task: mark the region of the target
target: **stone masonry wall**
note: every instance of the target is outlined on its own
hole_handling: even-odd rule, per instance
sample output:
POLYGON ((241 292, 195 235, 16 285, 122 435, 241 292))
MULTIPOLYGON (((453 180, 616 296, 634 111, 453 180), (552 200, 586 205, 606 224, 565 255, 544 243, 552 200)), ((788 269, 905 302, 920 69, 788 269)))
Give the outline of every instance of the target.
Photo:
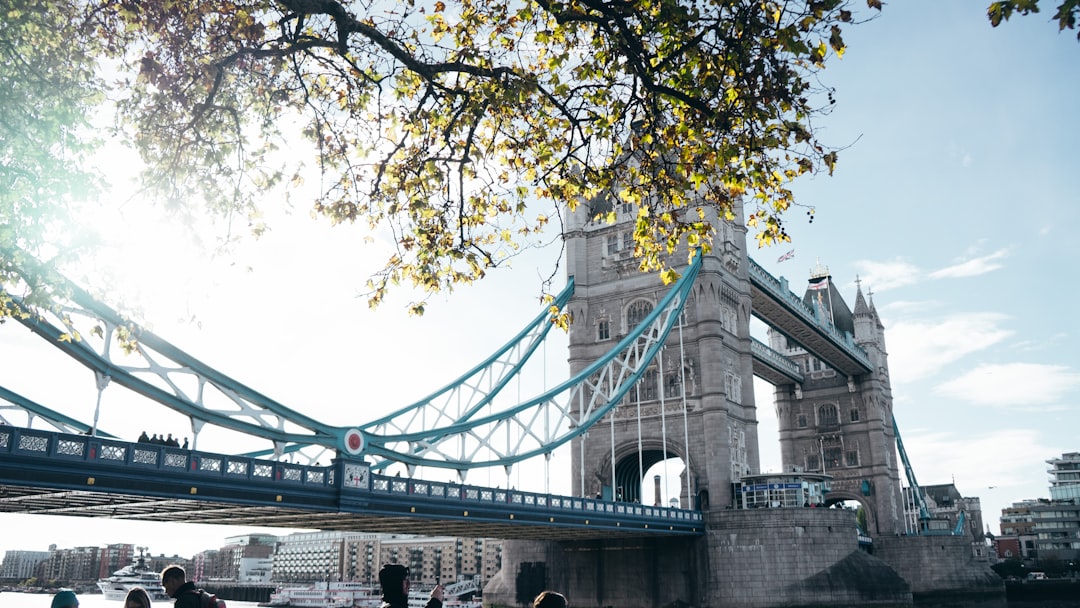
POLYGON ((971 538, 967 536, 900 536, 875 538, 874 554, 887 563, 910 583, 914 598, 928 600, 947 597, 1004 597, 1004 584, 1000 577, 990 569, 987 559, 973 557, 971 546, 971 538))
POLYGON ((708 540, 707 588, 710 594, 704 605, 731 608, 767 608, 787 606, 909 606, 911 601, 910 589, 904 580, 884 563, 858 549, 854 518, 850 511, 827 509, 784 509, 727 510, 710 513, 707 520, 708 540))

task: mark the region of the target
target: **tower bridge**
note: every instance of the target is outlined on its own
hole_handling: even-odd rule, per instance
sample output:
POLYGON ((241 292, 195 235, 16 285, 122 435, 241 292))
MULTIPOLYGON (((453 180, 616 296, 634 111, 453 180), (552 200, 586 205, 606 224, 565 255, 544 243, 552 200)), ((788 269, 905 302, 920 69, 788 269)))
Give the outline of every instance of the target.
POLYGON ((507 539, 502 572, 485 590, 485 604, 513 605, 522 571, 543 572, 545 586, 566 590, 578 606, 772 606, 870 602, 905 605, 920 591, 1000 595, 986 567, 970 563, 970 539, 899 542, 906 531, 883 325, 859 288, 852 311, 827 273, 814 277, 802 298, 748 258, 742 217, 723 223, 713 252, 677 252, 688 260, 673 287, 632 270, 636 262, 620 248, 633 217, 622 212, 614 224, 593 222, 586 204, 566 220, 568 286, 555 302, 571 314, 568 380, 519 404, 502 390, 525 369, 552 326, 547 310, 484 361, 430 396, 373 421, 343 427, 324 424, 237 381, 128 321, 72 284, 59 291, 68 298, 40 315, 19 316, 19 321, 94 372, 101 392, 113 381, 190 418, 196 439, 191 450, 124 442, 10 391, 0 393, 0 491, 0 512, 57 513, 121 518, 489 536, 507 539), (773 384, 784 471, 833 480, 825 501, 857 500, 866 510, 879 560, 860 550, 851 511, 831 509, 739 509, 735 492, 743 478, 760 479, 755 375, 773 384), (467 485, 468 471, 493 467, 506 469, 549 456, 563 444, 570 445, 572 496, 467 485), (644 475, 652 464, 675 457, 684 463, 678 508, 649 503, 640 493, 644 475), (268 450, 230 455, 197 450, 199 432, 210 424, 269 442, 268 450), (750 335, 752 316, 769 326, 768 345, 750 335), (419 473, 443 470, 457 474, 458 482, 431 481, 419 473), (406 478, 382 474, 395 462, 405 466, 406 478), (17 425, 11 412, 24 413, 27 422, 17 425), (332 465, 314 464, 330 453, 332 465))

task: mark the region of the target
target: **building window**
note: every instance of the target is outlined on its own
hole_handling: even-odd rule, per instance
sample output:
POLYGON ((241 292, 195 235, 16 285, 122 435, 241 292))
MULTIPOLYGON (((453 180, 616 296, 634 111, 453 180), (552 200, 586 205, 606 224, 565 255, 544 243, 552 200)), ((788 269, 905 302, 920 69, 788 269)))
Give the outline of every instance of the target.
POLYGON ((857 450, 849 450, 846 454, 846 466, 852 467, 859 466, 859 458, 857 450))
POLYGON ((598 322, 598 340, 610 340, 610 323, 607 319, 603 319, 598 322))
POLYGON ((824 453, 824 458, 827 469, 837 468, 840 467, 841 461, 841 448, 837 447, 826 447, 824 453))
POLYGON ((820 426, 835 426, 839 424, 838 419, 838 414, 836 406, 832 404, 825 404, 818 409, 818 421, 820 426))
POLYGON ((655 400, 657 397, 657 374, 655 369, 647 369, 642 377, 641 384, 641 400, 655 400))
POLYGON ((633 241, 633 232, 624 232, 622 236, 622 250, 633 251, 634 246, 633 241))
POLYGON ((801 428, 806 428, 807 426, 807 418, 805 414, 799 414, 798 419, 798 426, 801 428))
POLYGON ((643 300, 638 300, 631 304, 627 310, 627 328, 633 328, 640 324, 652 311, 653 308, 650 302, 643 300))
POLYGON ((665 384, 665 398, 678 398, 682 396, 682 386, 679 371, 667 373, 666 375, 665 384))
POLYGON ((619 250, 619 238, 617 234, 609 234, 607 238, 607 254, 612 255, 616 254, 619 250))
POLYGON ((850 421, 853 422, 858 422, 860 418, 858 409, 852 409, 850 412, 850 421))

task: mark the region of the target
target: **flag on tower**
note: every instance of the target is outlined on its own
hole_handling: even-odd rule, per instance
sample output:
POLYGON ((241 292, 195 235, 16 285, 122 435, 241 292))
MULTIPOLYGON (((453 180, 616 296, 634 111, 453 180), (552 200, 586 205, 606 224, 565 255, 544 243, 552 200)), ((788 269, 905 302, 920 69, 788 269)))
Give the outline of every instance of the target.
POLYGON ((808 287, 809 290, 824 290, 828 288, 829 282, 828 277, 822 277, 819 279, 812 279, 808 287))
POLYGON ((779 263, 792 258, 792 256, 793 258, 795 253, 794 249, 782 255, 778 258, 777 263, 779 263))

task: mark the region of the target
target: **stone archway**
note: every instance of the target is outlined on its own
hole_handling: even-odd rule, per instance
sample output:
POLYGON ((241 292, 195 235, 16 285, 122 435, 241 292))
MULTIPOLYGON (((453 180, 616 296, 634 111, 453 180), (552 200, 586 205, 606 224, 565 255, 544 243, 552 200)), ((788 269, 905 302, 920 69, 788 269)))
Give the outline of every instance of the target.
MULTIPOLYGON (((667 459, 677 459, 683 462, 680 486, 680 501, 687 500, 689 491, 688 486, 692 473, 692 465, 681 449, 676 450, 671 446, 665 451, 660 443, 655 441, 642 443, 640 463, 636 445, 615 454, 614 481, 614 499, 629 502, 638 502, 651 505, 653 501, 651 497, 641 496, 642 484, 649 480, 641 478, 655 465, 667 459)), ((607 485, 610 481, 611 472, 610 455, 601 472, 601 483, 607 485)))
POLYGON ((866 514, 867 530, 864 530, 867 534, 880 535, 880 531, 878 528, 878 518, 873 509, 873 505, 866 500, 866 497, 843 491, 830 491, 825 498, 825 506, 830 507, 846 501, 854 501, 858 502, 866 514))

